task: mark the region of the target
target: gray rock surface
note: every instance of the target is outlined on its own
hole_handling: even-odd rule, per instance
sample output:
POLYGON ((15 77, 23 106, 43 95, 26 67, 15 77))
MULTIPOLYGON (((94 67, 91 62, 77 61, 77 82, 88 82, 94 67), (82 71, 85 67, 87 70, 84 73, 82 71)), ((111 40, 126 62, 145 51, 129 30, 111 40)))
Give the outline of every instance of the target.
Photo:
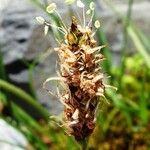
MULTIPOLYGON (((120 17, 112 11, 108 5, 105 2, 105 0, 104 1, 100 1, 103 9, 103 10, 102 14, 101 12, 98 13, 102 16, 101 18, 102 26, 106 35, 108 40, 108 44, 111 49, 112 49, 113 53, 113 61, 114 65, 118 66, 120 64, 121 56, 121 51, 123 43, 123 25, 121 21, 120 22, 120 17)), ((140 30, 144 32, 149 38, 150 36, 150 32, 149 28, 150 24, 150 13, 148 13, 150 10, 150 0, 134 0, 134 2, 132 8, 132 20, 135 24, 136 26, 140 28, 140 30)), ((106 1, 111 2, 119 14, 125 17, 127 12, 128 6, 128 1, 123 1, 117 0, 113 1, 109 0, 106 0, 106 1)), ((128 38, 129 42, 128 51, 131 52, 135 51, 135 48, 133 43, 130 38, 128 38)))
MULTIPOLYGON (((32 58, 36 57, 38 52, 49 47, 49 39, 42 34, 42 30, 37 28, 41 28, 36 24, 35 17, 39 15, 40 13, 37 8, 32 6, 34 5, 27 0, 13 0, 13 4, 11 1, 7 0, 8 4, 7 6, 5 2, 5 6, 3 9, 2 8, 0 13, 2 14, 0 18, 1 18, 0 31, 0 41, 1 49, 4 54, 4 63, 7 64, 12 62, 17 59, 22 58, 23 58, 25 53, 28 54, 28 52, 30 52, 28 56, 26 57, 32 58)), ((4 2, 1 0, 1 4, 2 3, 4 2)))
MULTIPOLYGON (((38 25, 35 19, 35 17, 43 15, 46 18, 45 14, 28 0, 13 0, 13 3, 9 0, 4 1, 0 0, 0 44, 1 50, 3 54, 4 63, 7 65, 11 64, 18 60, 23 59, 31 60, 38 58, 42 54, 46 52, 49 47, 55 47, 56 45, 54 38, 51 33, 44 37, 43 26, 38 25)), ((41 103, 49 109, 49 111, 55 114, 58 114, 62 108, 62 106, 56 98, 56 97, 48 95, 46 91, 42 87, 43 82, 50 76, 56 76, 55 73, 56 54, 53 52, 51 52, 51 55, 46 58, 43 62, 36 66, 33 72, 33 83, 35 87, 38 98, 41 103)), ((9 75, 10 79, 14 82, 19 83, 27 83, 29 79, 29 72, 26 70, 21 70, 18 74, 10 73, 9 75)), ((53 85, 49 88, 54 90, 53 85)), ((62 3, 58 3, 60 8, 62 3)))
POLYGON ((22 150, 27 149, 29 143, 28 142, 26 138, 23 134, 13 127, 9 125, 6 121, 0 118, 0 149, 3 150, 22 150))

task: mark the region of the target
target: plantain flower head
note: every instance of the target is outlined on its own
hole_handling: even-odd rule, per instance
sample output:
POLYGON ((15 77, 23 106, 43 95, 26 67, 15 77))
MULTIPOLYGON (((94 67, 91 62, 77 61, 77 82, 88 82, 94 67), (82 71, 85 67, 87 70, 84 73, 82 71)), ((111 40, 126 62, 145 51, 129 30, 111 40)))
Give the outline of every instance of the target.
MULTIPOLYGON (((96 41, 94 38, 95 32, 92 31, 92 25, 94 13, 95 4, 92 2, 89 7, 87 14, 92 16, 87 24, 85 22, 86 16, 83 10, 83 25, 79 24, 77 18, 73 16, 71 25, 68 27, 62 22, 62 27, 57 27, 45 21, 46 26, 50 26, 58 29, 62 33, 64 34, 64 41, 60 43, 59 47, 55 49, 59 57, 59 66, 58 77, 49 78, 43 83, 45 89, 46 85, 49 81, 55 80, 59 81, 62 87, 63 87, 63 91, 58 88, 57 95, 59 99, 64 106, 64 112, 63 125, 67 128, 67 132, 75 137, 76 141, 80 141, 88 137, 93 131, 95 127, 97 112, 100 102, 103 97, 104 100, 105 89, 106 85, 103 83, 104 75, 99 64, 103 59, 104 61, 104 56, 99 52, 105 45, 98 46, 96 41)), ((85 10, 84 5, 81 0, 77 0, 77 5, 79 8, 85 10)), ((47 8, 47 11, 51 13, 57 7, 53 4, 47 8)), ((97 20, 94 24, 96 29, 100 27, 100 22, 97 20)), ((62 20, 60 16, 61 22, 62 20)))

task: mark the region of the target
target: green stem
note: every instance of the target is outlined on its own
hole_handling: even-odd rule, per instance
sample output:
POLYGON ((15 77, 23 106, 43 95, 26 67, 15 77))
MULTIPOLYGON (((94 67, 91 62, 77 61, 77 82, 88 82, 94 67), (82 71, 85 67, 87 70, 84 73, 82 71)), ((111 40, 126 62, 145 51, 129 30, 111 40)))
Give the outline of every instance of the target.
POLYGON ((49 112, 38 103, 37 104, 36 100, 29 95, 24 91, 18 87, 15 86, 11 84, 6 81, 0 79, 0 88, 2 88, 19 97, 25 102, 29 104, 34 107, 37 111, 38 112, 40 113, 45 120, 48 120, 49 114, 49 112))
MULTIPOLYGON (((121 83, 122 77, 125 71, 125 62, 127 53, 126 49, 127 51, 128 41, 128 34, 127 29, 131 22, 131 18, 132 10, 133 0, 129 0, 128 4, 128 8, 127 12, 126 17, 123 21, 124 21, 123 34, 124 32, 123 36, 124 34, 123 39, 122 52, 121 56, 122 60, 121 65, 121 69, 120 80, 119 78, 120 82, 121 83)), ((119 84, 119 88, 117 88, 121 90, 122 86, 122 85, 123 84, 119 84)))
POLYGON ((3 58, 1 50, 0 51, 0 77, 1 79, 5 79, 6 80, 7 75, 6 74, 4 65, 3 60, 3 58))
POLYGON ((38 132, 37 133, 49 135, 48 129, 42 126, 42 125, 26 112, 22 109, 16 104, 13 102, 12 103, 12 107, 14 116, 16 120, 19 120, 17 121, 23 124, 34 132, 35 130, 36 132, 34 133, 38 132))
POLYGON ((84 139, 84 140, 80 142, 81 148, 81 150, 87 150, 88 144, 88 139, 84 139))
POLYGON ((133 0, 129 0, 127 13, 126 17, 124 21, 124 30, 123 28, 124 32, 123 30, 124 35, 123 40, 123 47, 122 45, 123 52, 122 50, 122 55, 123 57, 125 53, 126 55, 126 50, 128 42, 128 38, 127 27, 130 25, 131 19, 132 10, 133 0))
POLYGON ((148 68, 150 68, 150 63, 149 62, 150 58, 144 46, 141 42, 140 39, 136 33, 136 29, 135 31, 132 27, 128 27, 127 30, 129 35, 133 40, 136 47, 139 52, 143 57, 146 64, 147 64, 148 68))
POLYGON ((28 70, 28 74, 29 86, 32 97, 34 97, 34 99, 37 99, 37 97, 35 89, 33 83, 34 83, 33 78, 33 71, 35 67, 35 65, 31 65, 28 70))

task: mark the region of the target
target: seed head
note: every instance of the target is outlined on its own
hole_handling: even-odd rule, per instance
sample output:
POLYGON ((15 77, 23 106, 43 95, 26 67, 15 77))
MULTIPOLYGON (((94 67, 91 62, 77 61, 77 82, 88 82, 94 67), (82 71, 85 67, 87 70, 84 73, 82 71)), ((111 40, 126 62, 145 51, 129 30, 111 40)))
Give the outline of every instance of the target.
MULTIPOLYGON (((64 89, 62 93, 58 90, 58 96, 61 102, 64 106, 64 124, 67 128, 69 134, 73 135, 77 141, 82 140, 89 136, 93 131, 95 126, 96 120, 96 116, 99 105, 101 98, 105 98, 104 94, 105 90, 105 85, 103 82, 104 76, 99 64, 105 57, 99 52, 105 45, 97 46, 91 26, 95 4, 92 2, 88 11, 88 15, 91 14, 91 18, 87 26, 85 23, 85 11, 83 14, 83 18, 84 22, 83 26, 79 24, 77 19, 73 15, 72 22, 69 28, 66 29, 64 22, 62 27, 57 27, 64 35, 64 42, 62 42, 58 48, 55 48, 55 51, 57 51, 59 58, 59 67, 60 65, 59 73, 59 77, 51 78, 47 79, 44 84, 44 88, 47 82, 53 80, 59 80, 64 89)), ((77 6, 84 10, 84 5, 81 0, 77 0, 77 6)), ((101 26, 98 20, 95 23, 95 27, 98 28, 101 26)), ((50 13, 52 9, 50 4, 50 13)), ((51 24, 47 23, 46 25, 50 25, 53 27, 51 24)))

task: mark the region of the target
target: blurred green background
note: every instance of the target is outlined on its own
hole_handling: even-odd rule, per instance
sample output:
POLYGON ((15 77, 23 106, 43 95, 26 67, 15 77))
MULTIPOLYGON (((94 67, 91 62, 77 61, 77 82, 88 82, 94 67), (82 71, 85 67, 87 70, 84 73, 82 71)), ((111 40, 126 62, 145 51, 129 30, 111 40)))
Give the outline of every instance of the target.
MULTIPOLYGON (((111 76, 107 82, 112 85, 118 88, 117 92, 110 90, 106 90, 106 96, 110 103, 109 105, 104 103, 102 105, 99 112, 96 129, 89 140, 88 147, 91 150, 150 150, 150 33, 146 32, 149 25, 140 18, 142 21, 137 22, 136 17, 140 16, 140 12, 135 12, 138 7, 144 8, 143 4, 147 5, 150 11, 150 2, 148 1, 129 0, 124 2, 107 0, 95 0, 96 6, 94 20, 100 19, 101 27, 97 32, 96 37, 99 45, 106 44, 109 46, 101 51, 107 59, 102 65, 105 74, 111 76), (121 35, 121 38, 114 38, 121 35), (107 11, 108 15, 104 15, 107 11)), ((48 37, 46 37, 47 43, 43 43, 49 46, 46 46, 37 53, 30 60, 30 55, 32 51, 28 54, 29 59, 26 57, 19 57, 19 64, 26 68, 27 74, 26 85, 17 84, 12 81, 9 71, 14 69, 17 73, 18 65, 7 63, 4 55, 3 44, 0 47, 0 118, 6 121, 10 125, 21 132, 26 138, 27 142, 24 146, 18 145, 21 149, 26 149, 49 150, 47 149, 57 150, 61 149, 68 150, 76 150, 80 149, 78 143, 71 137, 65 134, 65 131, 57 125, 54 121, 49 118, 54 113, 59 114, 63 108, 58 109, 57 102, 51 101, 49 105, 55 110, 52 111, 39 100, 39 95, 35 86, 37 81, 41 79, 41 84, 47 78, 54 75, 56 72, 46 73, 42 69, 43 62, 48 61, 47 69, 51 68, 54 64, 50 64, 48 60, 55 58, 48 48, 52 49, 56 46, 51 39, 51 46, 47 39, 52 38, 62 38, 57 30, 51 30, 48 37), (34 76, 37 73, 41 73, 42 79, 34 76), (36 66, 41 65, 40 69, 36 66)), ((46 14, 45 9, 48 3, 47 1, 31 0, 29 4, 36 8, 38 12, 35 16, 41 14, 55 24, 59 25, 59 21, 58 16, 46 14)), ((60 3, 59 9, 67 9, 68 18, 63 19, 66 20, 70 20, 69 16, 76 13, 77 9, 73 6, 64 5, 62 8, 60 3)), ((87 7, 91 1, 89 0, 83 0, 87 7)), ((145 12, 145 20, 149 18, 149 12, 145 12)), ((36 36, 41 39, 41 34, 37 34, 36 36)), ((48 94, 46 92, 42 91, 43 96, 48 94)), ((35 21, 35 17, 30 17, 30 19, 35 21)), ((40 32, 38 27, 34 32, 40 32)), ((45 104, 50 102, 45 98, 45 104)), ((5 41, 4 35, 0 37, 5 41)), ((35 45, 40 43, 32 41, 35 45)), ((42 89, 42 84, 37 85, 42 89)), ((0 144, 6 142, 0 140, 0 144)), ((5 22, 2 27, 7 25, 5 22)), ((17 34, 21 34, 22 30, 17 34)), ((9 46, 5 48, 9 50, 9 46)), ((8 54, 7 59, 10 59, 8 54)), ((10 26, 11 22, 7 24, 10 26)), ((43 100, 44 96, 40 98, 43 100)), ((49 99, 53 98, 48 96, 49 99)), ((62 0, 61 3, 65 3, 62 0)))

